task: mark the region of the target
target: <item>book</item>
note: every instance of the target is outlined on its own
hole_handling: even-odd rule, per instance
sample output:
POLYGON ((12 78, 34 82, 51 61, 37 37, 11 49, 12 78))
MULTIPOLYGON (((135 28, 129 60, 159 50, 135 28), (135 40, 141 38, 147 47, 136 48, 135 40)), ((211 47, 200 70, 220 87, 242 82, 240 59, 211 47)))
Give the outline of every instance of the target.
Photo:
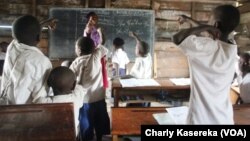
POLYGON ((153 79, 141 79, 132 78, 128 79, 120 79, 120 84, 121 82, 122 87, 136 87, 151 86, 159 86, 160 84, 156 81, 153 79))

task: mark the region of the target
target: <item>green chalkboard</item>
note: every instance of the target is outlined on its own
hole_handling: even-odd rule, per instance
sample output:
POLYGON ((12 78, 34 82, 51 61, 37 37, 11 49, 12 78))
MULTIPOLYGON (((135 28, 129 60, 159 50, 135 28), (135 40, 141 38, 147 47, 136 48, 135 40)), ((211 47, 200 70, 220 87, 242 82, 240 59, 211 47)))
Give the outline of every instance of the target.
POLYGON ((71 8, 51 8, 49 12, 50 17, 58 19, 57 27, 54 31, 50 31, 49 38, 49 56, 51 59, 66 58, 74 58, 75 56, 74 48, 76 39, 80 36, 83 36, 83 31, 85 26, 87 22, 86 16, 90 11, 94 11, 98 15, 99 19, 98 25, 103 29, 106 41, 105 45, 111 52, 112 46, 112 42, 115 37, 120 37, 124 39, 125 43, 124 48, 132 62, 135 58, 135 53, 134 53, 136 42, 133 38, 129 37, 129 31, 136 32, 142 40, 146 41, 149 44, 152 55, 154 40, 154 12, 151 10, 144 10, 122 9, 109 9, 71 8))

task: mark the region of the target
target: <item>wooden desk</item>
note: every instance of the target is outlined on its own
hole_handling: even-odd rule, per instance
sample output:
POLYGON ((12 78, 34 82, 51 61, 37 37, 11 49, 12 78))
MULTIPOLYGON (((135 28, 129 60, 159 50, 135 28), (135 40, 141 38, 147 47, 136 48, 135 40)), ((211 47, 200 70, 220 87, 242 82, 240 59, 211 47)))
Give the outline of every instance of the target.
MULTIPOLYGON (((119 106, 120 92, 121 91, 139 91, 156 90, 160 90, 175 91, 190 90, 190 86, 188 85, 182 86, 178 86, 173 83, 168 79, 156 79, 156 81, 161 85, 159 86, 154 86, 138 87, 127 87, 123 88, 118 79, 116 79, 112 81, 112 94, 114 97, 114 107, 118 107, 119 106)), ((149 93, 144 93, 147 94, 149 93)))
POLYGON ((240 99, 240 94, 239 87, 237 86, 231 86, 230 93, 230 98, 233 105, 236 104, 238 104, 240 99))
MULTIPOLYGON (((117 141, 118 139, 118 135, 140 135, 141 129, 140 130, 141 125, 155 125, 159 124, 157 122, 152 115, 154 113, 159 113, 166 112, 166 111, 165 107, 160 107, 140 108, 127 108, 121 107, 119 108, 112 108, 112 131, 111 133, 113 137, 113 141, 117 141)), ((235 105, 234 108, 234 116, 235 124, 250 124, 250 104, 246 105, 235 105)))
POLYGON ((156 125, 158 124, 156 120, 154 119, 152 115, 153 113, 157 113, 166 112, 165 107, 160 107, 140 108, 129 108, 122 107, 118 108, 112 108, 112 132, 111 132, 113 139, 113 141, 118 141, 118 135, 140 135, 141 129, 140 130, 142 124, 146 125, 147 124, 156 125))
POLYGON ((0 106, 0 140, 3 141, 44 141, 72 141, 76 140, 75 133, 75 129, 73 107, 72 103, 60 103, 56 104, 43 104, 21 105, 14 105, 0 106))
POLYGON ((239 105, 234 105, 234 116, 235 124, 248 124, 249 126, 250 122, 250 104, 243 104, 239 105))

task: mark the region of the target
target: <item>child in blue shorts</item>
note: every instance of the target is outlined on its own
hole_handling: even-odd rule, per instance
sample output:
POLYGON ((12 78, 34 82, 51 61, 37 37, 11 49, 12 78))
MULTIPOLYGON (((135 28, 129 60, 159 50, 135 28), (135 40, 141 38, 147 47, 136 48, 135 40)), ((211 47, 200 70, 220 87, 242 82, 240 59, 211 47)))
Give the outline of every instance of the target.
POLYGON ((99 45, 95 49, 95 45, 93 41, 90 37, 81 37, 76 41, 75 51, 78 57, 71 63, 70 69, 76 74, 77 78, 77 83, 83 86, 83 88, 87 90, 87 95, 86 93, 83 99, 83 105, 79 112, 80 129, 81 139, 85 141, 92 140, 94 136, 94 129, 97 141, 102 141, 102 136, 106 134, 110 134, 110 120, 108 115, 107 110, 105 99, 105 88, 103 87, 102 66, 100 59, 106 55, 108 51, 103 45, 99 45))

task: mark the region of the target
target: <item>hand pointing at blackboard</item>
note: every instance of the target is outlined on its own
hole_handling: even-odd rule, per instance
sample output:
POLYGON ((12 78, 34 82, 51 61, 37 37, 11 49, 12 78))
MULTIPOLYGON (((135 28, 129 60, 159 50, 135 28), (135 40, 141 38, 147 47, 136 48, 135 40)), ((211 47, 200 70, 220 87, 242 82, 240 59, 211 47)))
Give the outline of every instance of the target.
POLYGON ((98 17, 96 13, 92 12, 91 12, 87 14, 86 18, 88 19, 88 23, 86 25, 86 27, 85 27, 83 36, 86 37, 91 37, 91 38, 94 42, 96 47, 97 46, 100 44, 103 44, 103 33, 99 31, 102 31, 99 28, 101 27, 98 27, 98 17))

